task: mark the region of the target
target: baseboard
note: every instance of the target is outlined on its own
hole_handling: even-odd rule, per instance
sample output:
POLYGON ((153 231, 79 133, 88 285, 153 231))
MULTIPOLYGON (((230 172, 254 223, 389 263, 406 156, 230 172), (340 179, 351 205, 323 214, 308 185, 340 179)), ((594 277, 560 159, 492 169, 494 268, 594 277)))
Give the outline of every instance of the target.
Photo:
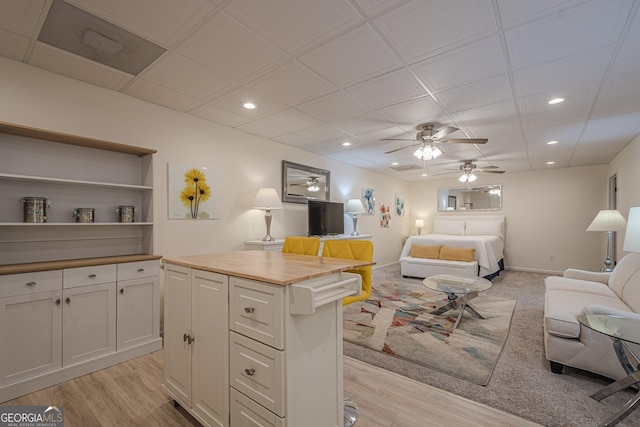
POLYGON ((545 274, 552 275, 557 275, 561 276, 563 273, 563 271, 546 270, 540 269, 536 269, 523 267, 505 266, 505 270, 515 271, 528 272, 545 274))

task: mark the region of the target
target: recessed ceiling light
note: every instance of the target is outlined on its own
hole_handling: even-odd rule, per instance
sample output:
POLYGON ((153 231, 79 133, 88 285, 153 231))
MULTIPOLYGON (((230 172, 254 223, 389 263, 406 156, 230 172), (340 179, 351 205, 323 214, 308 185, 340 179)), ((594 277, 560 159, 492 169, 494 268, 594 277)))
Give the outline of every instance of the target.
POLYGON ((346 141, 342 143, 342 146, 351 146, 351 143, 347 141, 346 141))
POLYGON ((429 174, 425 173, 420 176, 424 177, 427 177, 428 175, 429 174))
POLYGON ((547 165, 551 165, 555 164, 555 161, 550 161, 546 162, 547 165))
POLYGON ((396 162, 392 162, 392 164, 390 165, 395 166, 399 164, 400 163, 396 162))
POLYGON ((548 145, 553 145, 558 143, 558 141, 556 140, 550 140, 552 141, 548 141, 547 144, 548 145))
POLYGON ((242 104, 245 109, 252 110, 257 108, 257 105, 251 102, 246 102, 242 104))
POLYGON ((557 98, 552 99, 547 103, 551 105, 560 103, 564 101, 566 99, 559 97, 557 98))

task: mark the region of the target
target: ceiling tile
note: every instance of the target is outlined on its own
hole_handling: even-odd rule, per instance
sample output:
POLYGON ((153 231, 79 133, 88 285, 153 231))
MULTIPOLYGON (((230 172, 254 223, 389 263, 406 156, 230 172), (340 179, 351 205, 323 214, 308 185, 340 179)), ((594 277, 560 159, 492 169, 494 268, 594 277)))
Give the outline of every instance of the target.
POLYGON ((416 0, 399 7, 375 19, 374 23, 385 37, 407 62, 411 63, 443 51, 488 36, 497 30, 496 22, 493 13, 490 2, 479 0, 452 0, 436 2, 428 2, 416 0))
POLYGON ((324 122, 328 122, 354 115, 366 112, 367 110, 364 106, 356 101, 345 93, 340 92, 336 92, 297 106, 298 109, 324 122))
POLYGON ((292 134, 287 134, 275 137, 273 139, 284 144, 297 147, 301 147, 309 145, 313 143, 310 139, 305 138, 297 134, 291 133, 292 134))
POLYGON ((5 30, 12 34, 28 38, 34 36, 34 31, 36 30, 41 13, 46 12, 45 8, 46 0, 3 0, 2 11, 0 15, 0 29, 5 30))
POLYGON ((526 0, 497 0, 501 19, 505 27, 510 27, 519 23, 525 23, 534 19, 538 19, 550 14, 590 0, 538 0, 534 1, 526 0))
POLYGON ((20 61, 26 56, 30 41, 29 39, 0 29, 0 56, 6 57, 20 61))
POLYGON ((255 135, 261 137, 274 138, 286 134, 287 132, 255 121, 236 127, 239 129, 244 131, 255 135))
POLYGON ((205 104, 190 111, 191 114, 229 127, 235 127, 250 122, 251 119, 232 113, 208 104, 205 104))
POLYGON ((364 104, 374 109, 427 95, 426 91, 407 69, 404 68, 351 87, 344 91, 364 104))
POLYGON ((260 119, 259 122, 289 132, 295 132, 304 129, 320 125, 321 122, 302 112, 292 109, 287 109, 260 119))
POLYGON ((391 50, 384 45, 369 25, 362 25, 340 37, 325 44, 300 57, 300 61, 316 71, 339 88, 343 88, 368 78, 399 68, 401 65, 391 50))
POLYGON ((468 85, 444 91, 434 95, 448 112, 454 112, 500 102, 508 100, 513 98, 510 82, 507 74, 476 82, 468 85))
POLYGON ((177 41, 197 22, 214 9, 212 2, 205 0, 182 0, 178 2, 171 0, 139 0, 132 2, 128 0, 65 0, 108 21, 157 43, 167 46, 177 41), (148 18, 153 15, 153 19, 148 18))
POLYGON ((557 13, 540 20, 504 32, 512 67, 516 70, 544 62, 560 58, 615 43, 620 35, 632 1, 624 1, 612 2, 605 0, 597 0, 572 9, 572 13, 557 13))
POLYGON ((243 81, 264 73, 276 67, 287 59, 286 54, 269 44, 246 28, 241 26, 228 16, 223 13, 218 13, 199 28, 186 40, 177 47, 177 52, 231 79, 243 81), (234 45, 229 45, 232 40, 234 45))
POLYGON ((371 112, 360 115, 344 120, 336 121, 335 126, 344 131, 350 134, 355 135, 385 128, 391 126, 381 118, 378 114, 371 112))
POLYGON ((426 85, 431 91, 438 91, 455 86, 467 84, 471 82, 506 73, 507 69, 500 40, 497 35, 476 43, 441 54, 424 61, 415 64, 410 67, 426 85))
POLYGON ((209 69, 189 59, 174 53, 169 53, 161 58, 155 66, 148 72, 143 75, 142 79, 200 100, 206 100, 214 94, 231 87, 232 83, 209 69))
POLYGON ((236 90, 211 100, 209 104, 250 119, 255 119, 269 115, 287 108, 287 106, 274 100, 251 87, 244 86, 236 90), (248 110, 242 107, 245 102, 251 102, 256 104, 257 108, 253 110, 248 110))
POLYGON ((331 125, 321 125, 315 127, 304 129, 295 133, 314 142, 318 142, 338 138, 347 138, 351 137, 351 135, 331 125))
POLYGON ((606 79, 605 83, 597 100, 592 114, 594 118, 618 115, 622 115, 637 111, 640 100, 640 72, 633 72, 619 75, 606 79))
POLYGON ((195 99, 159 86, 152 83, 141 80, 136 80, 123 91, 128 94, 147 101, 173 109, 181 111, 194 108, 196 106, 201 104, 201 102, 195 99))
POLYGON ((30 56, 29 64, 80 80, 92 84, 110 89, 119 90, 128 82, 135 77, 134 76, 114 69, 51 46, 37 42, 30 56))
POLYGON ((348 2, 341 0, 287 0, 267 1, 240 0, 232 2, 224 9, 248 27, 279 45, 290 54, 300 53, 304 49, 334 36, 348 28, 353 27, 362 22, 362 18, 348 2))
POLYGON ((399 123, 404 123, 404 124, 427 120, 434 117, 442 114, 442 109, 435 103, 431 97, 427 96, 415 100, 409 101, 390 107, 378 110, 378 113, 390 122, 399 123))
POLYGON ((609 73, 610 77, 612 75, 625 73, 635 71, 640 71, 640 55, 637 54, 640 52, 640 36, 631 39, 627 39, 622 45, 621 48, 616 57, 616 59, 609 73))
POLYGON ((409 0, 353 0, 360 8, 369 18, 373 18, 387 11, 397 7, 407 2, 409 0))
POLYGON ((279 101, 290 106, 293 106, 336 90, 336 88, 324 80, 296 61, 292 61, 258 79, 251 83, 251 86, 279 101))

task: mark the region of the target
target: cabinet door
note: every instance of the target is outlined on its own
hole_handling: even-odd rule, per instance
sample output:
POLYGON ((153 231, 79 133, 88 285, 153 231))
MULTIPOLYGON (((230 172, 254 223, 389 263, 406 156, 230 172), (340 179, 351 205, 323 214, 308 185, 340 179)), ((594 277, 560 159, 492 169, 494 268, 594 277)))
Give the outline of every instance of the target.
POLYGON ((167 263, 165 267, 164 306, 164 345, 165 367, 165 387, 184 405, 191 407, 191 377, 191 345, 186 337, 191 335, 191 269, 167 263))
POLYGON ((194 342, 193 347, 193 403, 191 408, 211 426, 228 426, 229 420, 229 413, 228 330, 228 276, 194 269, 192 273, 192 326, 194 342))
POLYGON ((45 292, 4 298, 0 298, 0 386, 22 380, 59 369, 61 365, 62 353, 62 320, 61 291, 45 292))
POLYGON ((159 334, 159 276, 121 281, 117 281, 117 347, 118 351, 145 343, 157 338, 159 334))
POLYGON ((63 366, 67 366, 96 358, 116 351, 116 283, 109 283, 72 288, 63 290, 63 366))

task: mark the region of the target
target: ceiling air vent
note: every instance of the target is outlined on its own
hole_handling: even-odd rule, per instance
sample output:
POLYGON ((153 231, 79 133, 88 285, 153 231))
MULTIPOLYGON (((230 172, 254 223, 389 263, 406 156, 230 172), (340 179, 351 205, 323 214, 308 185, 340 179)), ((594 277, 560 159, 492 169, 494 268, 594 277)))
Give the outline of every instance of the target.
POLYGON ((403 165, 391 166, 391 169, 402 172, 403 171, 418 170, 423 168, 423 166, 413 164, 409 164, 407 165, 403 165))

